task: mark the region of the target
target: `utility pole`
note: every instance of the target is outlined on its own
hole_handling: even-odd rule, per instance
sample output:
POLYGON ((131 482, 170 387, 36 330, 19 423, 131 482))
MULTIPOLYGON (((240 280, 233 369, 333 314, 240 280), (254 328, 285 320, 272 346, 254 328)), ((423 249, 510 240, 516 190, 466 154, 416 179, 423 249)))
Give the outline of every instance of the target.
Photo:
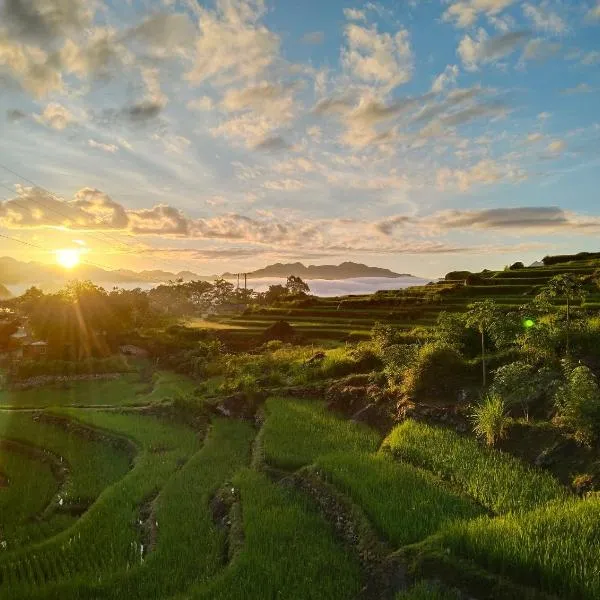
POLYGON ((244 273, 244 288, 246 292, 247 289, 247 273, 244 273))

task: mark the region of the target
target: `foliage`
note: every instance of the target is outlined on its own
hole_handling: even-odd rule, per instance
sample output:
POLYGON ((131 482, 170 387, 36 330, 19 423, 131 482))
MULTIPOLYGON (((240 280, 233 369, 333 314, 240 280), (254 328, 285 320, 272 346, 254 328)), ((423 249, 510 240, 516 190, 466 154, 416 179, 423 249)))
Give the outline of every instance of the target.
POLYGON ((418 352, 418 346, 414 344, 394 344, 384 348, 383 353, 383 372, 390 387, 400 386, 402 383, 408 368, 412 365, 418 352))
POLYGON ((504 438, 509 421, 506 409, 506 405, 502 397, 497 394, 489 394, 481 400, 481 402, 472 408, 471 418, 473 425, 473 430, 477 437, 485 439, 488 446, 494 446, 496 442, 504 438))
POLYGON ((265 457, 268 463, 279 468, 294 469, 310 464, 318 457, 339 450, 350 452, 367 452, 376 450, 380 439, 378 434, 364 425, 354 423, 338 417, 328 411, 323 403, 307 400, 295 400, 287 398, 269 398, 266 403, 266 420, 261 433, 265 457))
POLYGON ((436 398, 452 399, 457 397, 458 393, 464 384, 466 369, 464 361, 455 348, 438 343, 428 343, 418 348, 415 354, 413 362, 405 369, 401 389, 408 397, 421 399, 436 398))
POLYGON ((395 428, 384 441, 383 447, 389 448, 393 454, 416 465, 427 469, 455 483, 469 495, 487 508, 498 514, 527 511, 551 500, 568 496, 566 491, 549 473, 532 468, 514 457, 494 449, 480 446, 475 439, 461 436, 452 430, 428 425, 409 420, 395 428))
POLYGON ((545 366, 537 369, 530 364, 520 361, 516 361, 499 367, 495 372, 491 389, 492 393, 502 398, 509 407, 517 405, 521 407, 524 416, 528 420, 531 405, 550 394, 554 387, 556 379, 556 373, 550 368, 545 366))
POLYGON ((465 325, 468 327, 475 327, 479 332, 481 336, 481 345, 482 367, 483 374, 482 379, 483 387, 486 386, 485 337, 486 333, 499 319, 499 315, 496 303, 492 299, 487 299, 482 301, 478 301, 469 305, 468 310, 465 316, 465 325))
POLYGON ((381 352, 386 348, 397 343, 398 331, 390 325, 385 324, 378 321, 373 326, 371 330, 371 338, 376 348, 381 352))
POLYGON ((423 470, 397 461, 387 454, 369 454, 361 452, 343 450, 319 457, 315 463, 315 469, 362 508, 380 533, 396 547, 422 540, 455 520, 472 518, 481 514, 482 510, 472 502, 448 490, 440 480, 423 470))
POLYGON ((585 366, 578 366, 567 373, 567 381, 559 387, 555 394, 556 420, 573 432, 575 439, 582 444, 589 445, 597 441, 600 434, 600 388, 594 374, 585 366))
POLYGON ((310 293, 310 289, 309 285, 305 282, 298 276, 291 275, 287 277, 286 285, 286 289, 290 295, 304 295, 310 293))
POLYGON ((591 498, 586 500, 574 499, 547 503, 530 512, 491 519, 484 517, 452 526, 440 537, 440 544, 457 554, 473 559, 485 567, 498 573, 565 599, 580 600, 593 600, 600 597, 600 571, 597 566, 600 553, 600 536, 598 532, 598 524, 600 517, 600 499, 591 498))

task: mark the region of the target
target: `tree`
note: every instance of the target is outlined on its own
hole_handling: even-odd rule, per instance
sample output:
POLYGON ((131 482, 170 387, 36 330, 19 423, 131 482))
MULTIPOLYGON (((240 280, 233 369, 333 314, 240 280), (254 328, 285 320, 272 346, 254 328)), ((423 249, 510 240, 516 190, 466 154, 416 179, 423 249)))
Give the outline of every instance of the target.
POLYGON ((555 403, 557 411, 555 420, 573 431, 575 439, 582 444, 590 445, 597 440, 600 434, 600 388, 594 375, 587 366, 578 366, 571 370, 567 366, 567 381, 559 387, 555 395, 555 403))
POLYGON ((509 421, 504 400, 498 394, 489 394, 479 404, 474 407, 471 416, 474 432, 479 438, 484 438, 489 446, 493 446, 499 440, 505 437, 506 431, 509 421))
POLYGON ((570 350, 570 308, 574 300, 583 298, 585 294, 581 280, 577 277, 571 274, 560 274, 551 278, 536 297, 536 301, 541 304, 549 304, 552 299, 557 298, 562 298, 566 300, 566 353, 569 354, 570 350))
POLYGON ((282 285, 278 284, 270 285, 268 289, 264 294, 264 299, 267 304, 272 304, 280 300, 285 297, 288 293, 288 289, 282 285))
POLYGON ((307 283, 306 283, 299 277, 293 275, 289 275, 287 279, 286 286, 285 286, 289 293, 293 295, 304 295, 310 293, 310 289, 307 283))
POLYGON ((526 420, 529 420, 529 410, 531 403, 544 395, 553 388, 556 380, 556 373, 547 367, 536 369, 531 365, 521 361, 517 361, 498 367, 495 373, 491 391, 504 399, 507 405, 520 405, 526 420))
POLYGON ((218 306, 226 303, 230 301, 233 295, 234 291, 234 284, 222 278, 217 278, 214 282, 211 294, 212 296, 211 300, 213 304, 218 306))
POLYGON ((479 331, 481 339, 482 371, 482 379, 483 387, 485 387, 487 378, 486 371, 486 359, 485 336, 487 332, 499 318, 497 306, 493 300, 487 299, 485 300, 476 302, 469 305, 469 309, 466 314, 465 323, 467 327, 474 327, 479 331))

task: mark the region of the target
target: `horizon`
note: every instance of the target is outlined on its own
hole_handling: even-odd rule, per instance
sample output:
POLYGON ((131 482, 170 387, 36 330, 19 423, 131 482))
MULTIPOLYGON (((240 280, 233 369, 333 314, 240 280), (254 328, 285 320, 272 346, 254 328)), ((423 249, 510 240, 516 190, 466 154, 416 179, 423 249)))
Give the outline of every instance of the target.
POLYGON ((68 275, 82 263, 107 269, 190 271, 205 276, 227 272, 249 272, 277 262, 322 265, 350 261, 433 279, 453 270, 499 269, 518 260, 530 265, 545 255, 597 250, 600 210, 597 198, 600 132, 600 2, 491 0, 409 1, 393 7, 384 2, 217 0, 198 2, 70 2, 68 12, 60 0, 39 0, 33 8, 0 0, 0 76, 4 89, 0 104, 3 134, 0 143, 0 255, 60 266, 68 275))

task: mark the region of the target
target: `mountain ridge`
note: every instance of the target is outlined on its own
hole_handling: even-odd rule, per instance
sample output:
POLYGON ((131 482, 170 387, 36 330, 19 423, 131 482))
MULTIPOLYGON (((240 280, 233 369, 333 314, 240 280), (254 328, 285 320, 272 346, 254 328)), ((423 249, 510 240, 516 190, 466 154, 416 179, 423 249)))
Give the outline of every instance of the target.
MULTIPOLYGON (((163 283, 170 280, 182 279, 186 281, 197 280, 213 281, 218 275, 200 275, 188 270, 173 272, 156 269, 137 272, 129 269, 109 270, 83 263, 70 272, 57 265, 45 264, 32 261, 28 262, 20 261, 11 257, 0 257, 0 285, 41 284, 46 282, 67 281, 74 279, 88 279, 96 283, 163 283)), ((267 278, 285 278, 292 275, 308 280, 315 279, 342 280, 363 277, 379 277, 388 278, 411 277, 413 275, 398 273, 384 268, 346 261, 338 265, 305 265, 301 262, 289 263, 275 263, 253 271, 246 273, 248 279, 267 278)), ((224 272, 221 276, 227 279, 237 279, 237 273, 224 272)))

